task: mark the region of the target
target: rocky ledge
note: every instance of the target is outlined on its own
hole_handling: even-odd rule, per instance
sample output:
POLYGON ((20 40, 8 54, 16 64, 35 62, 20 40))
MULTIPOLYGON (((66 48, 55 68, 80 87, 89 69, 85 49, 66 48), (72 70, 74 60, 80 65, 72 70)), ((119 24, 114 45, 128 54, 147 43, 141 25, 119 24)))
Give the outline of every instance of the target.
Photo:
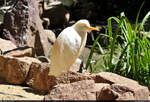
MULTIPOLYGON (((54 99, 61 100, 148 100, 149 95, 149 91, 147 87, 141 85, 137 82, 133 80, 129 79, 113 73, 107 72, 102 72, 93 74, 87 73, 78 73, 79 70, 82 64, 82 62, 79 58, 75 63, 70 69, 69 73, 69 77, 70 83, 66 84, 67 79, 66 77, 66 73, 62 73, 61 77, 48 76, 48 74, 50 62, 51 61, 47 60, 49 62, 43 62, 37 58, 32 57, 33 53, 32 49, 28 48, 28 47, 20 50, 15 47, 11 48, 8 49, 2 46, 0 47, 3 49, 5 48, 4 54, 0 56, 0 79, 4 80, 11 85, 21 85, 25 84, 31 88, 35 90, 40 94, 45 95, 44 100, 56 100, 54 99)), ((3 41, 7 42, 8 41, 2 40, 3 41)), ((10 45, 12 44, 7 44, 10 45)))

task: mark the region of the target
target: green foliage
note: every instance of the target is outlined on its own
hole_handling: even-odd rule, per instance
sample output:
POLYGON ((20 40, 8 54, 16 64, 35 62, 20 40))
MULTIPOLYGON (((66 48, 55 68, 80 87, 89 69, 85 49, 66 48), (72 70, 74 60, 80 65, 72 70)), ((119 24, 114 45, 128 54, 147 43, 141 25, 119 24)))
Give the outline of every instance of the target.
POLYGON ((141 31, 145 32, 144 31, 144 23, 146 22, 150 15, 150 13, 149 11, 140 24, 138 22, 139 15, 141 10, 141 7, 140 9, 137 16, 135 26, 133 27, 123 12, 122 14, 121 12, 120 19, 116 18, 118 17, 112 17, 108 18, 108 29, 106 30, 106 34, 100 34, 96 39, 91 49, 91 51, 88 60, 86 64, 86 69, 90 67, 90 69, 91 73, 95 72, 101 67, 103 67, 104 68, 99 71, 106 71, 116 73, 123 76, 136 80, 140 83, 148 86, 149 88, 150 86, 150 40, 148 40, 147 35, 148 34, 141 34, 141 31), (109 43, 107 47, 108 49, 107 53, 105 52, 104 51, 104 50, 100 45, 98 41, 100 37, 100 36, 104 35, 109 39, 109 43), (98 46, 100 53, 101 51, 101 56, 103 60, 103 62, 99 59, 101 58, 95 59, 92 58, 96 46, 98 46), (118 25, 118 26, 113 34, 112 30, 112 23, 111 25, 112 20, 116 21, 118 25), (120 37, 123 39, 123 43, 119 43, 117 40, 118 37, 120 37), (95 60, 95 62, 93 63, 89 63, 93 60, 95 60), (101 61, 101 63, 97 63, 100 61, 101 61))

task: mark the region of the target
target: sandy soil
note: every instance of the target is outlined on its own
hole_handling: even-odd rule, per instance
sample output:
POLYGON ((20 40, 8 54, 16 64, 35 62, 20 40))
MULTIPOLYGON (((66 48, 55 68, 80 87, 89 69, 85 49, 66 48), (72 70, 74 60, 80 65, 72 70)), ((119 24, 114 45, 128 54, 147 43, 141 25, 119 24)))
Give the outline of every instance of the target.
POLYGON ((31 88, 29 87, 24 86, 16 85, 9 84, 4 81, 0 79, 0 100, 43 100, 44 96, 43 95, 39 95, 38 92, 37 92, 31 88))

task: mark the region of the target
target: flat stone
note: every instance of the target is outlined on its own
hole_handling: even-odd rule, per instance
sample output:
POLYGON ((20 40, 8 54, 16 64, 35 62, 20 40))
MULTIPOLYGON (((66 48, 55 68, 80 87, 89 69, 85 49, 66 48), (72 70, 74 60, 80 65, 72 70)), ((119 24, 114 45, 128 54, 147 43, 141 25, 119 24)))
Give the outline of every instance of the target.
POLYGON ((138 82, 128 78, 126 78, 122 76, 118 75, 114 73, 108 72, 99 72, 101 73, 93 74, 94 79, 96 83, 104 83, 115 84, 113 83, 122 84, 127 84, 125 83, 130 84, 132 85, 133 84, 138 84, 138 82))
POLYGON ((0 48, 3 52, 11 50, 16 48, 18 47, 9 40, 1 39, 0 37, 0 48))
POLYGON ((28 47, 21 47, 7 51, 4 53, 6 57, 7 56, 18 57, 30 57, 34 56, 34 52, 32 48, 28 47))

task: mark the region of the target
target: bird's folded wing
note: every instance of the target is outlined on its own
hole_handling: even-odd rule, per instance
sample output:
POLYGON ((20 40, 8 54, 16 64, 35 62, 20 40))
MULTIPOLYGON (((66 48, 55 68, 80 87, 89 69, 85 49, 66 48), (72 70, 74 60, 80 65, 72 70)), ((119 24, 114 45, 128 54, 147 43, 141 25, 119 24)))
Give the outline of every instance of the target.
POLYGON ((68 46, 72 52, 76 53, 80 48, 81 44, 81 37, 79 35, 73 28, 69 27, 68 28, 61 32, 60 36, 57 38, 61 40, 59 41, 63 41, 59 43, 61 43, 62 50, 64 50, 64 45, 68 46))

